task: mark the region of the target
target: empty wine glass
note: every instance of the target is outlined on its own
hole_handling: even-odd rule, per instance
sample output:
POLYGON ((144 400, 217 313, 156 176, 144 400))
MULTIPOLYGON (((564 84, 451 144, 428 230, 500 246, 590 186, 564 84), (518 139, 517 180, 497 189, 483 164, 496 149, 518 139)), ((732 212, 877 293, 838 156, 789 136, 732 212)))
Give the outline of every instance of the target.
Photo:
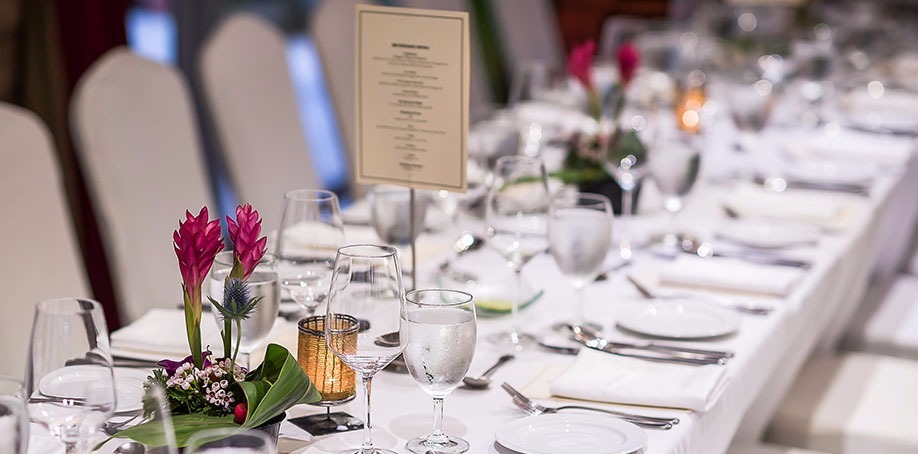
POLYGON ((392 247, 372 245, 351 245, 340 248, 336 258, 326 312, 325 337, 329 349, 360 376, 363 384, 366 418, 364 428, 364 441, 360 448, 344 452, 356 454, 391 453, 392 451, 375 448, 372 441, 372 432, 370 399, 371 381, 374 375, 402 353, 407 341, 400 333, 402 329, 403 297, 404 293, 396 250, 392 247), (366 328, 354 335, 354 325, 358 323, 366 328))
MULTIPOLYGON (((260 298, 252 313, 241 322, 241 341, 239 345, 239 350, 246 358, 270 334, 279 313, 280 295, 280 288, 278 275, 275 269, 275 257, 271 254, 266 254, 259 262, 247 281, 250 298, 260 298)), ((222 304, 223 300, 225 281, 233 266, 233 251, 223 251, 216 256, 210 275, 210 287, 209 296, 222 304)), ((217 326, 221 329, 225 329, 225 323, 219 312, 215 308, 211 311, 217 326)), ((228 357, 232 356, 234 352, 223 352, 228 357)))
POLYGON ((276 450, 273 441, 265 433, 255 430, 240 432, 235 429, 213 429, 198 431, 189 437, 186 450, 187 454, 221 454, 225 453, 254 454, 274 454, 276 450))
POLYGON ((284 197, 284 209, 276 245, 277 268, 283 290, 311 316, 326 298, 337 249, 345 244, 345 236, 338 198, 333 192, 322 190, 303 189, 287 192, 284 197))
POLYGON ((652 176, 663 198, 663 208, 670 214, 669 231, 664 233, 663 240, 666 245, 675 247, 682 235, 677 226, 677 216, 684 206, 684 199, 696 183, 701 165, 701 155, 698 143, 699 138, 683 133, 677 133, 658 140, 654 145, 654 150, 649 163, 652 176))
POLYGON ((468 451, 470 445, 465 440, 445 434, 442 429, 444 399, 461 383, 470 366, 474 353, 476 341, 476 314, 472 295, 462 291, 443 289, 425 289, 408 292, 403 313, 401 338, 408 340, 404 355, 409 372, 422 389, 434 398, 434 420, 432 432, 428 435, 412 439, 405 445, 412 453, 425 453, 431 451, 443 453, 459 453, 468 451))
POLYGON ((633 254, 633 246, 631 238, 631 224, 634 208, 634 193, 639 183, 647 173, 646 162, 647 148, 640 142, 649 143, 652 139, 654 129, 653 125, 659 115, 657 112, 631 109, 626 108, 621 116, 619 124, 615 125, 615 137, 604 156, 603 165, 606 171, 622 189, 621 219, 623 224, 620 238, 619 251, 622 258, 629 261, 633 254))
POLYGON ((488 339, 494 343, 508 345, 518 350, 535 341, 533 335, 522 333, 518 314, 523 284, 521 271, 524 265, 537 255, 546 251, 548 247, 547 235, 548 217, 551 201, 547 185, 546 172, 543 163, 537 158, 516 155, 499 158, 494 172, 495 177, 488 195, 486 209, 488 245, 504 257, 515 276, 514 298, 511 302, 512 331, 492 334, 488 339))
POLYGON ((52 434, 64 444, 67 453, 89 453, 94 436, 98 430, 114 412, 116 398, 107 328, 101 306, 98 302, 86 299, 66 298, 42 301, 37 304, 33 323, 25 385, 28 396, 28 412, 31 420, 47 427, 52 434))
MULTIPOLYGON (((607 197, 598 194, 580 193, 571 201, 557 201, 552 208, 549 224, 549 239, 550 249, 558 267, 571 283, 576 293, 576 310, 571 325, 580 326, 585 324, 584 288, 594 281, 601 271, 602 265, 610 247, 612 231, 612 212, 611 203, 607 197)), ((596 324, 586 324, 594 329, 602 329, 596 324)))
POLYGON ((0 377, 0 453, 19 454, 26 454, 28 449, 29 433, 29 421, 25 403, 25 395, 22 381, 6 377, 0 377))

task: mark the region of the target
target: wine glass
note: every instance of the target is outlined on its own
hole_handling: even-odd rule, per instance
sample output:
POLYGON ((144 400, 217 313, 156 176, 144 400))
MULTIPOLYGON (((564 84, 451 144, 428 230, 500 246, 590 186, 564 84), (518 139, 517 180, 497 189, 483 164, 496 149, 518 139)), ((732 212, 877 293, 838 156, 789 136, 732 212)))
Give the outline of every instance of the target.
POLYGON ((622 114, 619 122, 615 126, 615 137, 603 159, 603 167, 622 189, 622 208, 621 212, 623 227, 619 247, 620 256, 626 260, 630 260, 633 254, 633 247, 631 237, 631 224, 634 208, 634 194, 637 187, 640 182, 648 172, 646 164, 647 148, 640 142, 649 143, 652 139, 654 131, 653 125, 659 115, 655 110, 647 111, 626 108, 622 114))
POLYGON ((571 201, 557 201, 552 208, 549 223, 549 238, 550 250, 559 268, 575 289, 577 306, 571 326, 581 326, 586 325, 596 330, 601 330, 600 326, 590 323, 586 323, 584 297, 584 288, 593 282, 600 273, 611 243, 612 227, 612 212, 611 203, 607 197, 598 194, 580 193, 571 201))
MULTIPOLYGON (((380 239, 387 244, 393 246, 402 251, 411 246, 424 229, 428 203, 431 202, 429 194, 421 191, 415 191, 414 216, 414 232, 411 231, 411 191, 405 188, 389 185, 377 185, 372 188, 368 196, 373 227, 380 239)), ((409 269, 414 269, 413 259, 416 251, 409 250, 409 269)))
MULTIPOLYGON (((265 254, 256 266, 247 281, 250 298, 260 298, 250 316, 241 321, 241 341, 238 348, 244 356, 248 356, 270 334, 279 313, 280 295, 280 288, 278 275, 275 269, 275 257, 271 254, 265 254)), ((233 251, 223 251, 216 256, 210 275, 210 287, 209 296, 222 304, 226 279, 232 269, 234 260, 233 251)), ((220 329, 226 329, 225 322, 215 307, 212 311, 215 321, 220 329)), ((233 352, 223 352, 228 357, 233 356, 233 352)))
POLYGON ((670 215, 670 231, 664 233, 663 240, 667 246, 676 247, 682 236, 677 227, 677 216, 684 206, 684 198, 690 191, 697 181, 701 163, 701 155, 697 137, 692 137, 684 133, 678 133, 658 140, 654 145, 654 151, 650 159, 649 165, 652 176, 663 198, 663 207, 670 215))
POLYGON ((277 268, 282 286, 292 299, 311 316, 326 298, 332 270, 337 249, 345 244, 345 236, 338 198, 333 192, 322 190, 302 189, 288 192, 284 197, 284 209, 275 251, 278 262, 277 268))
POLYGON ((363 385, 366 414, 363 443, 360 448, 344 452, 356 454, 391 453, 392 451, 375 448, 372 441, 370 396, 371 382, 374 375, 402 353, 408 340, 400 334, 402 329, 403 299, 404 292, 396 250, 392 247, 373 245, 349 245, 339 249, 335 262, 328 299, 325 328, 325 337, 329 349, 360 376, 363 385), (355 323, 366 328, 353 335, 355 323))
POLYGON ((68 454, 90 452, 92 438, 114 411, 116 398, 107 328, 101 306, 98 302, 86 299, 64 298, 42 301, 37 304, 33 323, 25 385, 28 396, 28 412, 31 420, 47 427, 54 436, 64 444, 68 454))
POLYGON ((511 303, 512 331, 492 334, 488 339, 493 343, 508 345, 519 350, 535 341, 534 336, 521 332, 518 312, 523 284, 521 271, 524 265, 537 255, 546 251, 548 247, 547 234, 548 215, 551 204, 551 198, 547 186, 546 173, 543 163, 537 158, 517 155, 502 157, 497 161, 492 185, 487 198, 486 217, 488 239, 487 244, 502 255, 515 274, 515 293, 511 303))
POLYGON ((224 453, 255 454, 274 454, 276 450, 273 442, 265 433, 255 430, 240 432, 235 429, 213 429, 198 431, 189 437, 186 450, 187 454, 202 454, 209 453, 213 454, 224 453))
POLYGON ((462 291, 443 289, 424 289, 407 292, 400 337, 409 341, 404 352, 404 358, 410 374, 423 390, 434 398, 434 420, 432 432, 428 435, 415 438, 409 441, 406 446, 412 453, 425 453, 431 451, 442 453, 460 453, 468 451, 470 445, 465 440, 445 434, 442 429, 443 411, 443 400, 461 383, 470 366, 474 353, 476 341, 476 313, 472 295, 462 291))
POLYGON ((0 376, 0 453, 21 454, 26 454, 28 449, 29 433, 29 421, 25 403, 25 395, 22 382, 15 379, 0 376))

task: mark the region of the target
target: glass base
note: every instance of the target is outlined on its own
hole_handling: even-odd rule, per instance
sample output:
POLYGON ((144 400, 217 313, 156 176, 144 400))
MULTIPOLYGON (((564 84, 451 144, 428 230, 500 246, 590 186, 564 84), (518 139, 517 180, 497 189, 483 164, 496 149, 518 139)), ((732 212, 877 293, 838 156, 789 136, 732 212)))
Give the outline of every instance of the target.
POLYGON ((530 348, 537 344, 537 338, 531 334, 518 332, 501 332, 497 333, 493 333, 486 338, 491 344, 500 347, 505 347, 520 351, 527 348, 530 348))
POLYGON ((433 452, 445 454, 450 454, 463 453, 469 450, 469 443, 462 439, 450 437, 446 443, 441 444, 428 442, 427 437, 419 437, 408 441, 406 444, 406 448, 413 453, 418 454, 424 454, 428 452, 433 452))
POLYGON ((371 450, 363 450, 359 448, 357 449, 348 450, 339 452, 339 454, 400 454, 395 451, 389 450, 388 449, 374 448, 371 450))
POLYGON ((320 436, 335 433, 339 433, 363 429, 364 426, 363 421, 343 412, 332 412, 312 415, 289 419, 288 421, 314 436, 320 436))

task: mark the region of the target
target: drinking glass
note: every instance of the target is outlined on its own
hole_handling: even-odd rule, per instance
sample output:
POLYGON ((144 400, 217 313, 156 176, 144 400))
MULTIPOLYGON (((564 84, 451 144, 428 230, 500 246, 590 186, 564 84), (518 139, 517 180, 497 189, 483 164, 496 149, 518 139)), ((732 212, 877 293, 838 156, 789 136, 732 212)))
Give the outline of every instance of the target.
MULTIPOLYGON (((278 275, 275 269, 275 257, 271 254, 266 254, 259 262, 247 281, 251 298, 261 298, 250 316, 241 322, 241 341, 239 345, 239 351, 247 356, 268 336, 272 329, 279 313, 280 295, 280 288, 278 275)), ((223 251, 216 256, 210 275, 210 287, 209 296, 222 304, 225 281, 233 266, 233 251, 223 251)), ((223 317, 214 307, 212 311, 215 321, 220 329, 225 329, 223 317)), ((234 352, 224 352, 226 356, 231 356, 234 352)))
POLYGON ((675 247, 678 243, 681 234, 677 226, 677 216, 684 206, 684 199, 696 183, 700 169, 701 159, 700 149, 698 145, 698 138, 684 133, 677 133, 673 135, 659 139, 654 145, 654 150, 649 163, 652 176, 663 198, 663 208, 670 214, 669 231, 665 232, 663 238, 665 244, 675 247))
POLYGON ((314 314, 318 306, 326 299, 332 270, 337 249, 345 244, 345 236, 338 198, 333 192, 322 190, 303 189, 287 192, 284 197, 284 209, 280 228, 278 234, 275 252, 278 261, 277 268, 282 286, 292 299, 302 307, 310 316, 314 314))
POLYGON ((409 189, 387 185, 378 185, 373 187, 368 196, 371 209, 372 224, 377 234, 385 243, 402 249, 410 245, 425 228, 426 211, 429 200, 427 194, 417 191, 415 197, 414 218, 415 222, 414 239, 410 234, 411 206, 409 189))
POLYGON ((533 335, 522 333, 518 314, 523 285, 521 272, 524 265, 537 255, 546 251, 548 247, 547 232, 549 211, 551 204, 551 198, 548 190, 546 172, 542 161, 536 158, 518 155, 499 158, 494 173, 494 179, 487 198, 486 217, 488 239, 487 244, 502 255, 515 274, 515 289, 511 307, 512 331, 495 333, 488 338, 492 343, 508 345, 519 350, 535 341, 533 335))
POLYGON ((476 314, 472 295, 462 291, 443 289, 425 289, 407 292, 405 308, 402 314, 401 338, 409 340, 403 355, 409 372, 422 389, 433 397, 434 405, 433 431, 429 434, 410 440, 406 446, 412 453, 425 453, 431 451, 442 453, 460 453, 468 451, 470 445, 465 440, 445 434, 442 429, 443 411, 443 401, 462 381, 469 368, 474 354, 476 339, 476 314))
MULTIPOLYGON (((612 212, 611 203, 607 197, 598 194, 580 193, 571 201, 557 201, 552 208, 549 223, 549 238, 550 250, 560 270, 569 280, 576 292, 576 310, 571 325, 583 326, 585 322, 584 288, 593 282, 600 273, 611 243, 612 227, 612 212)), ((602 329, 594 324, 588 324, 591 328, 602 329)))
POLYGON ((401 334, 404 305, 403 300, 404 292, 396 250, 392 247, 373 245, 349 245, 339 249, 335 263, 328 300, 325 327, 325 337, 329 349, 360 376, 363 385, 366 414, 363 443, 360 448, 344 452, 356 454, 392 453, 392 451, 375 448, 372 441, 370 396, 371 382, 374 375, 402 353, 408 340, 401 334), (366 328, 354 335, 354 324, 366 328))
POLYGON ((646 161, 647 149, 639 142, 651 143, 654 130, 653 125, 659 115, 656 111, 645 111, 626 108, 615 127, 615 137, 608 151, 604 156, 603 165, 606 171, 622 189, 622 208, 621 213, 623 226, 619 249, 621 257, 626 260, 630 260, 633 254, 633 247, 631 239, 631 224, 634 208, 634 194, 637 187, 640 182, 648 172, 646 161))
POLYGON ((22 381, 6 377, 0 377, 0 453, 19 454, 26 454, 28 449, 29 433, 29 421, 25 403, 25 396, 22 381))
POLYGON ((42 301, 37 304, 33 323, 25 385, 28 396, 28 413, 32 421, 46 426, 53 435, 64 444, 67 453, 89 453, 97 431, 114 412, 116 399, 108 334, 100 303, 87 299, 65 298, 42 301))
POLYGON ((197 432, 189 437, 186 450, 187 454, 221 454, 225 453, 252 454, 275 454, 276 450, 273 442, 265 433, 255 430, 250 430, 243 432, 233 429, 212 429, 197 432))

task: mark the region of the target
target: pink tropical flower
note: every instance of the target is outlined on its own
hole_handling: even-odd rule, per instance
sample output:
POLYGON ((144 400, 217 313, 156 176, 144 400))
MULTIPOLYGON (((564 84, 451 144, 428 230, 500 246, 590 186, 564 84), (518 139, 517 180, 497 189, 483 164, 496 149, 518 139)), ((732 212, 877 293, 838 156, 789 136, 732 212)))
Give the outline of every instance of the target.
POLYGON ((249 204, 237 206, 235 221, 228 216, 226 218, 228 225, 229 235, 234 244, 234 266, 230 274, 245 281, 251 275, 255 268, 266 252, 267 237, 260 237, 262 220, 258 212, 249 204))
POLYGON ((641 59, 639 50, 633 42, 629 41, 624 44, 618 49, 617 56, 621 79, 623 85, 628 85, 631 81, 636 73, 641 59))
POLYGON ((196 367, 201 368, 203 364, 200 327, 202 308, 202 285, 212 265, 216 255, 224 247, 220 229, 219 220, 209 221, 207 206, 200 210, 198 215, 194 216, 187 210, 185 221, 180 221, 178 230, 173 233, 174 249, 179 262, 179 266, 183 279, 184 311, 186 326, 186 332, 193 361, 196 367))
POLYGON ((175 253, 178 258, 184 286, 187 290, 200 287, 204 281, 214 261, 216 254, 224 248, 219 220, 208 220, 208 211, 205 205, 197 216, 193 216, 190 212, 186 210, 186 220, 179 223, 179 229, 174 232, 173 237, 175 253))
POLYGON ((593 55, 596 48, 596 44, 594 40, 589 40, 578 45, 575 45, 569 56, 567 64, 568 72, 578 80, 583 86, 589 90, 594 90, 594 84, 592 74, 592 65, 593 55))

